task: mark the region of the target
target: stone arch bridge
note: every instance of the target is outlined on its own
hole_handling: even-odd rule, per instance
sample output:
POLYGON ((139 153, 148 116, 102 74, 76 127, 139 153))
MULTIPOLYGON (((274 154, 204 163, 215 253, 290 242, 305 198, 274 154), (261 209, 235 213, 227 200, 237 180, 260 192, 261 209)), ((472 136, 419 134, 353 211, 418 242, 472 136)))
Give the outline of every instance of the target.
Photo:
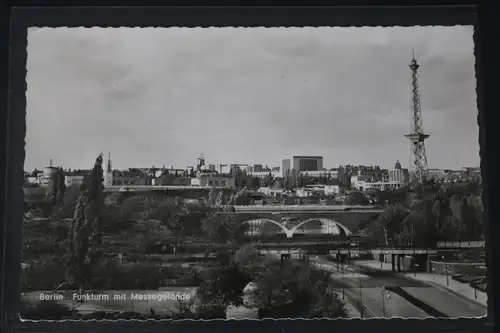
POLYGON ((260 223, 259 227, 264 224, 271 224, 284 233, 287 238, 292 238, 299 233, 307 237, 308 233, 304 228, 310 226, 315 220, 320 225, 319 230, 322 234, 341 235, 350 236, 359 229, 360 225, 375 219, 382 213, 383 209, 349 209, 345 210, 337 209, 281 209, 273 209, 270 207, 267 209, 252 209, 219 212, 216 214, 230 217, 232 221, 240 225, 252 225, 256 223, 260 223))

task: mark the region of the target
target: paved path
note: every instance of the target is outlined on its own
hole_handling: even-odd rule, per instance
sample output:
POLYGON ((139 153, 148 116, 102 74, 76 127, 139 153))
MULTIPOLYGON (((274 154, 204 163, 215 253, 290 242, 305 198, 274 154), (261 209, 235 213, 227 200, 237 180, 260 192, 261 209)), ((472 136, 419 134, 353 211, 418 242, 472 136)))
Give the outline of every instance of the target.
MULTIPOLYGON (((418 280, 431 283, 438 286, 449 289, 475 302, 477 302, 487 307, 487 293, 483 292, 472 287, 468 284, 453 280, 450 275, 448 279, 443 275, 428 273, 409 273, 404 275, 407 277, 418 280)), ((380 262, 376 261, 356 261, 356 264, 363 265, 373 268, 380 269, 380 262)), ((392 265, 388 263, 382 263, 382 269, 392 271, 392 265)))
MULTIPOLYGON (((471 287, 453 280, 449 277, 449 286, 446 282, 446 277, 427 273, 417 273, 416 275, 412 274, 398 274, 391 277, 396 283, 400 283, 400 287, 408 293, 423 302, 431 306, 452 318, 465 317, 481 317, 487 315, 486 295, 481 295, 479 291, 477 292, 478 300, 474 299, 474 291, 471 287), (419 282, 424 285, 412 285, 411 281, 419 282)), ((390 264, 382 264, 382 269, 379 261, 356 261, 355 264, 380 271, 388 271, 393 269, 390 264)))
POLYGON ((343 291, 351 307, 358 307, 358 313, 363 312, 363 317, 383 317, 390 318, 394 317, 413 318, 426 318, 430 316, 422 310, 407 301, 398 295, 387 291, 383 291, 387 283, 381 282, 376 278, 363 274, 359 273, 356 268, 351 266, 333 263, 323 259, 314 259, 314 265, 319 268, 331 272, 332 278, 344 286, 343 291), (363 304, 363 310, 360 309, 359 303, 363 304))

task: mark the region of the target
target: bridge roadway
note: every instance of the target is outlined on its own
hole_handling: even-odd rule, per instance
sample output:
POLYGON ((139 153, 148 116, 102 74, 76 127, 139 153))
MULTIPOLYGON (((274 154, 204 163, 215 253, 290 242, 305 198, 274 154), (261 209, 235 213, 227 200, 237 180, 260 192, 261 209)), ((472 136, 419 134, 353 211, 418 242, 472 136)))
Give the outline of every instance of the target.
POLYGON ((328 260, 324 256, 320 256, 315 259, 315 265, 331 272, 334 286, 343 290, 350 303, 359 307, 359 303, 363 304, 366 317, 383 317, 385 312, 386 317, 422 318, 436 316, 436 312, 443 316, 451 318, 466 317, 480 317, 486 315, 486 307, 448 289, 439 287, 414 279, 409 276, 404 276, 385 271, 360 267, 355 264, 345 265, 335 263, 328 260), (427 306, 416 303, 414 299, 416 299, 427 306), (408 294, 413 297, 412 301, 408 298, 408 294), (382 291, 386 288, 394 291, 382 291), (430 312, 429 308, 435 310, 430 312))
POLYGON ((310 222, 321 220, 329 225, 340 227, 341 229, 356 230, 363 224, 376 219, 383 210, 374 208, 370 206, 361 208, 357 206, 353 207, 343 206, 303 206, 240 206, 234 207, 234 210, 221 208, 222 209, 213 216, 225 216, 241 224, 258 222, 275 224, 280 230, 285 231, 288 238, 292 238, 297 228, 310 222))
POLYGON ((366 212, 371 211, 381 213, 383 209, 373 206, 351 205, 236 205, 232 206, 224 206, 227 207, 233 207, 236 212, 256 213, 265 212, 299 212, 312 211, 317 212, 346 211, 362 211, 366 212))
POLYGON ((346 239, 339 238, 335 239, 325 239, 326 237, 312 239, 300 237, 289 239, 279 239, 267 240, 249 241, 252 245, 258 248, 274 248, 279 249, 300 248, 304 249, 313 248, 328 248, 339 253, 345 254, 349 253, 357 253, 371 251, 382 251, 391 254, 402 254, 406 255, 421 254, 437 254, 438 251, 459 251, 465 249, 471 250, 473 249, 481 251, 484 249, 484 242, 442 242, 433 247, 394 246, 385 246, 372 243, 370 239, 366 237, 355 236, 351 236, 346 239))

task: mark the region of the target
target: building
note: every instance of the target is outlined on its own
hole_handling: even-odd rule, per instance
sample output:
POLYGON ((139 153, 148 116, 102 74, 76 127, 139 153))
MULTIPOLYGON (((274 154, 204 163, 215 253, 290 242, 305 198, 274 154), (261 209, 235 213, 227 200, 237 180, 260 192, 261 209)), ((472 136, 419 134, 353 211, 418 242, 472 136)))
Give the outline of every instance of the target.
POLYGON ((428 175, 429 179, 431 179, 435 181, 445 181, 449 180, 451 170, 439 169, 428 169, 428 175))
POLYGON ((157 186, 191 186, 191 177, 187 177, 183 176, 176 177, 170 174, 166 174, 162 176, 154 179, 153 178, 152 185, 157 186))
POLYGON ((191 178, 191 184, 189 185, 196 187, 219 187, 234 188, 235 186, 235 182, 234 178, 218 176, 210 175, 206 176, 191 178))
MULTIPOLYGON (((353 182, 352 178, 351 180, 351 187, 356 189, 360 191, 373 190, 378 190, 382 191, 387 190, 394 190, 404 188, 407 184, 403 182, 397 182, 373 181, 359 180, 359 179, 353 182)), ((355 177, 357 176, 352 176, 355 177)))
POLYGON ((268 177, 270 175, 274 178, 281 178, 282 176, 281 172, 279 171, 262 171, 260 172, 249 172, 246 174, 253 176, 251 177, 262 178, 260 179, 268 177))
POLYGON ((65 176, 65 185, 66 187, 77 186, 81 186, 84 182, 84 176, 65 176))
POLYGON ((281 177, 284 177, 291 169, 291 160, 289 159, 283 159, 282 158, 280 167, 281 177))
POLYGON ((323 169, 323 157, 319 156, 293 156, 291 160, 291 167, 296 170, 300 172, 303 171, 318 171, 323 169))
POLYGON ((342 189, 340 185, 322 185, 318 184, 316 185, 307 185, 306 188, 311 190, 315 192, 320 192, 326 196, 328 196, 337 195, 341 193, 342 189))
POLYGON ((247 164, 219 164, 215 166, 215 171, 220 174, 226 174, 235 173, 239 168, 239 170, 248 172, 251 165, 247 164))
POLYGON ((276 188, 266 187, 262 187, 257 190, 258 193, 261 193, 269 197, 294 196, 296 193, 296 191, 290 188, 276 188))
POLYGON ((335 168, 328 170, 326 169, 314 171, 300 171, 299 174, 303 176, 318 178, 335 179, 337 179, 344 184, 348 183, 347 182, 347 175, 344 168, 340 167, 341 168, 335 168))
POLYGON ((481 172, 480 167, 465 167, 463 168, 464 172, 464 178, 469 179, 481 179, 481 172))
POLYGON ((254 165, 250 165, 247 170, 248 173, 257 172, 263 172, 264 170, 263 165, 261 164, 252 164, 254 165))
POLYGON ((405 184, 409 182, 409 173, 407 169, 403 169, 400 164, 398 160, 395 165, 394 169, 392 169, 388 170, 388 182, 393 183, 405 183, 405 184))
POLYGON ((351 177, 351 187, 356 189, 360 191, 373 190, 378 190, 382 191, 387 190, 393 190, 403 188, 408 184, 409 179, 409 175, 408 170, 402 169, 401 165, 398 160, 395 165, 394 169, 388 170, 388 182, 385 176, 378 177, 374 174, 370 172, 366 173, 362 170, 358 169, 358 174, 351 177), (380 178, 381 180, 377 179, 380 178))

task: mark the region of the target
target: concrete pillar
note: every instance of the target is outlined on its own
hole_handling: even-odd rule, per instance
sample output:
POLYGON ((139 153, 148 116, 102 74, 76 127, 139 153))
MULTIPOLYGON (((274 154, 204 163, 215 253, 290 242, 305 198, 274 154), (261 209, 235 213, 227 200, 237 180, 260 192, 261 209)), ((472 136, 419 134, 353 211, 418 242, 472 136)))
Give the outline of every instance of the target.
POLYGON ((395 272, 396 270, 396 265, 395 267, 396 263, 395 262, 396 258, 395 254, 391 254, 391 260, 392 268, 392 272, 395 272))

